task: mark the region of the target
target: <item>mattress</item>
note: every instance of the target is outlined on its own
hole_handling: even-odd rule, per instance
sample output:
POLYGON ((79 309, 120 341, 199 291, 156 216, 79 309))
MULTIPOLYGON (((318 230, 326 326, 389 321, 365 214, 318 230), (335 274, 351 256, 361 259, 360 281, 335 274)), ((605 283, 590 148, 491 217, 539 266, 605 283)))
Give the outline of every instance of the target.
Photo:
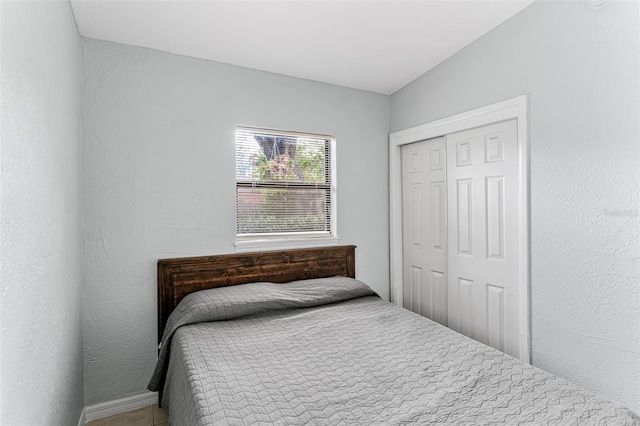
POLYGON ((187 296, 171 315, 164 334, 161 352, 149 389, 163 391, 162 404, 168 407, 171 425, 384 425, 417 424, 478 425, 498 424, 517 425, 640 425, 640 418, 632 412, 564 380, 457 333, 430 320, 382 300, 365 284, 349 278, 337 277, 285 284, 258 283, 200 291, 187 296))

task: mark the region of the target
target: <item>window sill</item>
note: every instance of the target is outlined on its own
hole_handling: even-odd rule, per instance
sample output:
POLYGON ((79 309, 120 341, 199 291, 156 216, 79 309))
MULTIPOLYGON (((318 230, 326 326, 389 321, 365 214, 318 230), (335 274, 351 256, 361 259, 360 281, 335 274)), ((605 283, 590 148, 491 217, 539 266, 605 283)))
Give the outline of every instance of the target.
POLYGON ((292 238, 252 240, 236 241, 235 244, 235 251, 239 253, 245 252, 256 251, 283 250, 303 248, 323 247, 327 246, 338 245, 340 238, 338 237, 311 237, 307 238, 292 238))

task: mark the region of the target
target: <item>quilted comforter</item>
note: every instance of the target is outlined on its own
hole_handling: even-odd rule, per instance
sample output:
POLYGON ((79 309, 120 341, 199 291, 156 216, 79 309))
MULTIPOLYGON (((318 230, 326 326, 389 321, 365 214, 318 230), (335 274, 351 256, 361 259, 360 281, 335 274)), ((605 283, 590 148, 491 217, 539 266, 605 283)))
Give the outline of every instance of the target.
POLYGON ((558 377, 526 364, 420 316, 382 300, 366 285, 356 280, 338 277, 285 284, 258 283, 197 292, 186 297, 169 318, 157 367, 149 386, 150 390, 163 390, 163 404, 169 408, 171 424, 175 426, 206 425, 383 425, 416 424, 481 425, 495 424, 518 425, 640 425, 640 418, 632 412, 558 377))

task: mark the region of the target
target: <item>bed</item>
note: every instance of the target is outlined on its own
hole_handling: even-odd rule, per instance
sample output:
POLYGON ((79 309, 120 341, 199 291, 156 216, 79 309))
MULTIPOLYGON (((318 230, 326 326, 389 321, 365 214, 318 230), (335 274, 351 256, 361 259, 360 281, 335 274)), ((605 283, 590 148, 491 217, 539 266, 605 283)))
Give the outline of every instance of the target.
POLYGON ((640 418, 632 412, 553 375, 526 364, 416 314, 384 301, 364 283, 355 279, 354 245, 324 248, 162 260, 158 261, 158 326, 161 353, 148 389, 161 392, 161 403, 168 408, 171 425, 182 426, 271 424, 278 425, 369 425, 430 424, 470 425, 502 424, 513 425, 640 425, 640 418))

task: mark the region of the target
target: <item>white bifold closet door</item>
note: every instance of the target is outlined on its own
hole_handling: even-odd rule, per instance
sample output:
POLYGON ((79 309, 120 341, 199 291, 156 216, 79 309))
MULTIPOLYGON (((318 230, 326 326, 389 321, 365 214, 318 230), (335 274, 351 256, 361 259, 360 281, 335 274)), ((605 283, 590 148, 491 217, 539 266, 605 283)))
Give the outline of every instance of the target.
POLYGON ((516 119, 447 135, 440 138, 402 146, 403 243, 404 306, 459 332, 518 358, 519 354, 518 217, 518 189, 517 124, 516 119))
POLYGON ((413 311, 443 324, 447 325, 447 243, 446 220, 446 155, 445 138, 440 138, 402 146, 402 188, 403 210, 403 306, 413 311))

